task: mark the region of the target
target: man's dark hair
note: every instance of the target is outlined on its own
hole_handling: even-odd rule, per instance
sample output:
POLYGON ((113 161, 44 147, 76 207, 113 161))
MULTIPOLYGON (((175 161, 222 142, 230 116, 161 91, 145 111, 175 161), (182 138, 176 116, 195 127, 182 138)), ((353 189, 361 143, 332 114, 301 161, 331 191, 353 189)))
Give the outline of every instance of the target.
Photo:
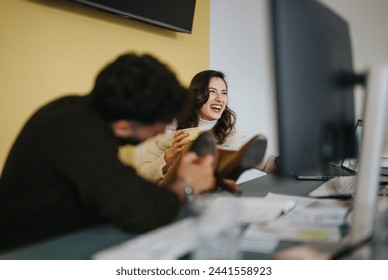
POLYGON ((97 76, 94 87, 90 95, 99 112, 103 118, 110 122, 121 119, 132 120, 147 124, 152 124, 159 121, 167 123, 170 123, 178 113, 180 113, 185 102, 187 94, 187 90, 179 82, 175 74, 165 65, 152 56, 147 54, 140 56, 132 53, 122 55, 104 68, 97 76))
MULTIPOLYGON (((207 70, 197 73, 192 79, 189 88, 188 101, 185 107, 184 114, 182 114, 177 118, 178 129, 194 127, 198 126, 199 119, 199 115, 201 108, 209 99, 209 84, 211 79, 215 77, 223 80, 227 86, 224 73, 214 70, 207 70)), ((234 132, 236 120, 236 115, 227 105, 220 118, 211 131, 216 139, 218 144, 223 144, 228 136, 233 132, 234 132)))

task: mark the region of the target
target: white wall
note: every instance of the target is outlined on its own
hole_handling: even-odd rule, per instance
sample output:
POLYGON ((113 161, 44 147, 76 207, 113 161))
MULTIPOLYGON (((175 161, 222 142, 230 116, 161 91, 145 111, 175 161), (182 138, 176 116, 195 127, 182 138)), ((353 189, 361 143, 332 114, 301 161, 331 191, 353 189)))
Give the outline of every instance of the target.
MULTIPOLYGON (((270 60, 271 50, 269 43, 268 4, 267 0, 211 0, 210 13, 210 67, 225 72, 228 79, 230 98, 230 107, 235 110, 238 115, 238 123, 244 129, 249 130, 253 133, 258 132, 264 133, 269 138, 269 152, 277 154, 276 135, 276 123, 274 123, 272 73, 270 60)), ((354 65, 356 70, 365 70, 370 64, 388 61, 388 0, 322 0, 320 1, 344 17, 350 24, 353 49, 354 65)), ((357 118, 361 117, 361 100, 362 94, 358 89, 356 93, 357 104, 356 108, 357 118)))
POLYGON ((269 141, 268 149, 273 154, 276 148, 275 123, 272 114, 272 91, 270 61, 268 39, 269 34, 268 23, 267 5, 266 1, 248 0, 211 0, 210 13, 210 68, 223 71, 227 77, 229 92, 230 107, 237 113, 239 127, 252 133, 262 133, 266 135, 269 141))

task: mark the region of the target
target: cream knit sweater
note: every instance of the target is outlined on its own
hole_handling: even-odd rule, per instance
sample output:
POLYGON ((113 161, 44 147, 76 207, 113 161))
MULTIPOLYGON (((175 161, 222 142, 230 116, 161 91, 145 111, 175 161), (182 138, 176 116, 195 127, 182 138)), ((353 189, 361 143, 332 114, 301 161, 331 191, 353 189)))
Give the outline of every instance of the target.
MULTIPOLYGON (((156 136, 146 141, 143 145, 143 160, 140 166, 139 171, 140 175, 149 180, 156 182, 158 182, 163 179, 164 175, 162 170, 166 163, 164 159, 164 153, 172 144, 172 140, 176 130, 176 122, 167 127, 165 133, 156 136)), ((230 135, 222 145, 218 145, 219 148, 230 150, 239 150, 241 146, 247 142, 250 138, 246 133, 236 128, 233 134, 230 135)), ((271 173, 275 166, 275 157, 267 154, 258 168, 260 170, 267 173, 271 173)), ((216 124, 218 120, 208 121, 200 119, 199 122, 198 127, 200 131, 210 131, 216 124)))

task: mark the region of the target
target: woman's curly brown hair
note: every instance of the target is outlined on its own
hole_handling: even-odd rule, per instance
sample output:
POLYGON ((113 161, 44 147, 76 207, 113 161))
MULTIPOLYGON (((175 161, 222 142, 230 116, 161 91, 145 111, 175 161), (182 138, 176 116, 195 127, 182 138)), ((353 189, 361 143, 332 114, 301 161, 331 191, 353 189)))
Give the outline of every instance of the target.
MULTIPOLYGON (((189 128, 198 126, 200 109, 209 99, 209 83, 211 79, 215 77, 223 80, 227 86, 224 73, 213 70, 205 70, 196 74, 191 81, 189 88, 186 107, 183 114, 177 118, 177 129, 189 128)), ((236 120, 236 114, 227 105, 224 111, 221 116, 221 117, 211 131, 216 139, 218 144, 223 144, 229 135, 234 132, 236 120)))

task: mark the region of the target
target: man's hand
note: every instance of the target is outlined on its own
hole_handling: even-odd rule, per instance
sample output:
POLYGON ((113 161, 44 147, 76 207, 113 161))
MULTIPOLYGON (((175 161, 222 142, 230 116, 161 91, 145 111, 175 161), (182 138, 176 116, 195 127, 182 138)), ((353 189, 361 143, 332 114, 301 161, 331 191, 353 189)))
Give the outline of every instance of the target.
POLYGON ((177 177, 182 179, 186 181, 192 188, 195 195, 205 193, 210 191, 214 189, 215 185, 214 168, 214 163, 215 161, 214 156, 210 155, 199 157, 195 152, 189 152, 183 156, 181 160, 180 165, 177 172, 177 177))
POLYGON ((233 192, 233 193, 238 192, 240 192, 240 188, 236 183, 236 181, 229 179, 222 179, 223 184, 227 186, 225 187, 229 187, 228 188, 227 190, 233 192))

